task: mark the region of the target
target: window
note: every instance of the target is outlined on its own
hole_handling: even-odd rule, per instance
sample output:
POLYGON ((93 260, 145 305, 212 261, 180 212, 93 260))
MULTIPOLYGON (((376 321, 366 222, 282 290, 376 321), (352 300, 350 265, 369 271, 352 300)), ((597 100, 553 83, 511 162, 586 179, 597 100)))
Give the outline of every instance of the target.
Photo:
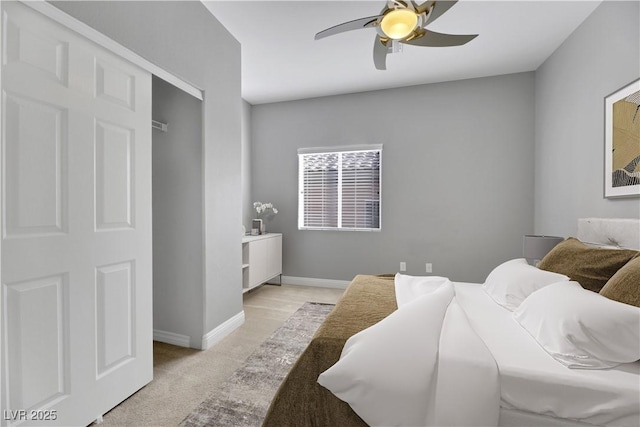
POLYGON ((367 146, 321 149, 298 149, 299 173, 299 206, 298 225, 299 229, 360 230, 380 230, 381 198, 380 183, 382 145, 365 145, 367 146))

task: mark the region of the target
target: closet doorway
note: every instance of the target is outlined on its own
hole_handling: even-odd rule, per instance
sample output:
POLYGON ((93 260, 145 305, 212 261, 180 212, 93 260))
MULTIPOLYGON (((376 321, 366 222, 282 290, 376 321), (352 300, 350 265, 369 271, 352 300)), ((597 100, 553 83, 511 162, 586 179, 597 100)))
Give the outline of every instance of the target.
POLYGON ((202 337, 204 277, 203 177, 202 101, 153 75, 152 84, 152 114, 154 121, 166 124, 166 131, 154 128, 152 137, 153 239, 153 324, 155 340, 185 347, 200 348, 202 337))

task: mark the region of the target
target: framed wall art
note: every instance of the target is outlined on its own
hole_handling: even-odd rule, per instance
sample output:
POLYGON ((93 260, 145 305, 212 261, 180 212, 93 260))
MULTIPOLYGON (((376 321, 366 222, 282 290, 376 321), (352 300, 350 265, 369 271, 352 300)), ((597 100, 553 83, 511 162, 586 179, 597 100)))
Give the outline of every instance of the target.
POLYGON ((640 78, 613 93, 605 97, 605 198, 640 196, 640 78))

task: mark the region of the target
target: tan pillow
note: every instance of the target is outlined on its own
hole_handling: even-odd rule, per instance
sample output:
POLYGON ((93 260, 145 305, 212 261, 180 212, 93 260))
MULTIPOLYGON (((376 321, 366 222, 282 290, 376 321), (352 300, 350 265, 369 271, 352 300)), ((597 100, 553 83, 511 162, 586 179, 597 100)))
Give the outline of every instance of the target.
POLYGON ((613 275, 601 290, 600 294, 610 299, 620 302, 640 307, 640 255, 630 261, 613 275))
POLYGON ((613 275, 639 253, 638 251, 621 249, 622 250, 596 248, 588 246, 576 239, 570 237, 553 248, 538 264, 538 268, 568 276, 571 280, 579 282, 584 288, 598 293, 613 275))

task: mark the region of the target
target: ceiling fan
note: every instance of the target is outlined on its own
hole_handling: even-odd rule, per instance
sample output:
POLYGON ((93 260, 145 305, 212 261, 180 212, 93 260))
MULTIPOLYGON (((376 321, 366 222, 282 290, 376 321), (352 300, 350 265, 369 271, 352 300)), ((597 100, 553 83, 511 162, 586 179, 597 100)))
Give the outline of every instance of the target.
POLYGON ((403 1, 399 0, 389 0, 379 15, 362 18, 337 25, 322 31, 314 35, 316 40, 347 31, 365 28, 375 28, 377 33, 374 44, 373 56, 375 67, 380 70, 386 70, 386 55, 395 43, 403 43, 416 46, 439 47, 458 46, 463 45, 474 39, 478 35, 459 35, 443 34, 428 30, 426 26, 434 21, 452 7, 459 0, 430 0, 420 4, 412 0, 403 1))

